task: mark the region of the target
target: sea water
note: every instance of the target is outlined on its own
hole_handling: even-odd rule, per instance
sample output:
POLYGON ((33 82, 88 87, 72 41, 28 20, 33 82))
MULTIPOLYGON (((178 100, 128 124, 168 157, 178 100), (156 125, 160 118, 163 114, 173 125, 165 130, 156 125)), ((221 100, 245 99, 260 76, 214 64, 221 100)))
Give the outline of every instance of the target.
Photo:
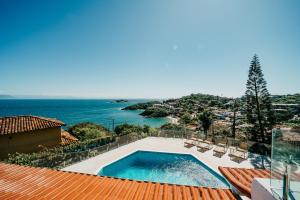
POLYGON ((158 127, 167 122, 167 118, 146 118, 140 115, 139 114, 143 111, 137 111, 121 110, 125 107, 137 103, 151 101, 149 100, 130 100, 126 102, 117 103, 115 100, 105 99, 80 100, 68 99, 64 100, 50 99, 6 99, 4 100, 0 100, 0 117, 20 115, 34 115, 52 118, 55 118, 64 122, 69 126, 81 122, 93 122, 101 124, 107 128, 112 129, 113 121, 115 126, 119 124, 126 123, 138 125, 148 125, 152 127, 158 127))

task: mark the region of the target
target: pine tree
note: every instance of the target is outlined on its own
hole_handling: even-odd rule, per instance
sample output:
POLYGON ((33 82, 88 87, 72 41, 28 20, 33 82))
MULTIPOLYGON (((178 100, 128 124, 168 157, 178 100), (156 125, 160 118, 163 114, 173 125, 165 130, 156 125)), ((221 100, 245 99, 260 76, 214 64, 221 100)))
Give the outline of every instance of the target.
POLYGON ((245 94, 246 98, 246 105, 247 119, 249 123, 253 125, 252 134, 252 139, 256 141, 260 141, 265 142, 266 140, 270 140, 270 135, 268 131, 271 129, 275 122, 274 114, 271 101, 270 95, 267 89, 267 84, 263 76, 259 60, 256 54, 255 54, 251 63, 248 76, 248 80, 246 85, 247 89, 245 94))
POLYGON ((232 128, 232 137, 235 138, 236 134, 236 114, 239 108, 239 101, 238 99, 234 99, 233 102, 232 109, 233 113, 232 124, 231 130, 232 128))

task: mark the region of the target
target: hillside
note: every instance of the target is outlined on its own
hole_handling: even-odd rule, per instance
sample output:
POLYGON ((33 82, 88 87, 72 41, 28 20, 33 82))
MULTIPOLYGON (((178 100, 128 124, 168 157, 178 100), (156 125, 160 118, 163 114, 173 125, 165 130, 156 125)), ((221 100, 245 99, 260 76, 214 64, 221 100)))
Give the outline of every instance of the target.
POLYGON ((212 95, 202 94, 193 94, 175 99, 169 99, 162 102, 156 101, 135 104, 127 107, 123 108, 123 110, 145 110, 140 115, 147 117, 164 117, 169 115, 173 115, 180 116, 186 114, 186 113, 195 114, 202 111, 205 108, 210 107, 225 108, 230 99, 225 97, 221 97, 212 95))
POLYGON ((283 104, 299 104, 300 106, 300 94, 292 94, 294 95, 289 94, 287 95, 273 95, 272 98, 272 102, 275 103, 280 104, 278 103, 283 104))
MULTIPOLYGON (((208 109, 213 112, 216 117, 229 120, 228 117, 230 118, 232 114, 232 99, 230 98, 211 95, 205 94, 193 94, 175 99, 169 99, 162 102, 156 101, 141 103, 129 106, 122 109, 127 110, 144 110, 140 115, 147 117, 154 117, 152 118, 161 117, 172 116, 178 118, 179 122, 190 123, 196 123, 198 114, 202 112, 204 109, 208 109)), ((273 95, 272 98, 273 107, 275 111, 276 118, 278 123, 298 120, 297 116, 300 116, 300 94, 287 95, 273 95)), ((244 109, 245 105, 245 98, 244 96, 240 98, 240 111, 238 114, 241 120, 245 119, 244 109)))

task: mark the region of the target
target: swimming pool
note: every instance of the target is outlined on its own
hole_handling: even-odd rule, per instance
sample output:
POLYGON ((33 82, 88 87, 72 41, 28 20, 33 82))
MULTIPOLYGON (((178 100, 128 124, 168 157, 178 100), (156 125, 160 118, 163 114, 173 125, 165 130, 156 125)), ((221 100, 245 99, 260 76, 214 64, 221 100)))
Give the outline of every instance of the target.
POLYGON ((137 151, 117 161, 102 168, 98 174, 98 175, 137 180, 158 182, 185 185, 201 186, 205 187, 220 188, 229 188, 229 186, 225 179, 193 156, 188 154, 163 153, 159 152, 141 151, 137 151))

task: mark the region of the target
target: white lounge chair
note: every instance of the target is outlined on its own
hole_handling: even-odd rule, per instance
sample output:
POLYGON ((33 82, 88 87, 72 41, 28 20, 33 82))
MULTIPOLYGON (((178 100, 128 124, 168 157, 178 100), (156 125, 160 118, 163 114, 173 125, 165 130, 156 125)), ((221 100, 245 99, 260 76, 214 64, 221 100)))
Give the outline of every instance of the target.
POLYGON ((212 142, 208 140, 203 140, 205 141, 200 141, 196 146, 198 151, 203 152, 209 150, 213 148, 213 144, 212 142))
POLYGON ((220 157, 222 157, 225 153, 226 155, 226 153, 228 149, 228 145, 227 140, 225 141, 223 141, 217 144, 213 151, 213 155, 220 157))
POLYGON ((243 160, 247 160, 248 158, 248 147, 247 143, 243 142, 241 143, 240 143, 239 147, 233 148, 230 154, 231 158, 231 160, 235 158, 238 162, 241 162, 243 160))

